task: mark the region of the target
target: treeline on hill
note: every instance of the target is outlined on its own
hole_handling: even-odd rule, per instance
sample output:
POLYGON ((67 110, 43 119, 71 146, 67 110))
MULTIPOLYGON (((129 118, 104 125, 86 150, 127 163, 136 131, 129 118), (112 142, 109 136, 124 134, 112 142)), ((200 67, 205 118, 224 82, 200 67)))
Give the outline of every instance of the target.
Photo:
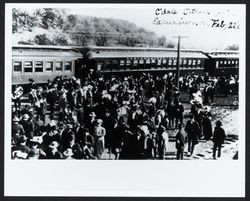
POLYGON ((86 16, 69 14, 69 12, 65 9, 43 8, 45 9, 38 9, 31 12, 24 11, 17 9, 13 9, 12 13, 13 17, 12 30, 13 36, 13 43, 18 44, 27 44, 50 45, 62 45, 83 46, 87 45, 106 46, 129 46, 133 47, 136 46, 163 47, 174 48, 175 44, 172 42, 167 42, 166 36, 157 36, 155 32, 148 31, 143 28, 139 28, 135 24, 125 20, 117 19, 92 17, 86 16))

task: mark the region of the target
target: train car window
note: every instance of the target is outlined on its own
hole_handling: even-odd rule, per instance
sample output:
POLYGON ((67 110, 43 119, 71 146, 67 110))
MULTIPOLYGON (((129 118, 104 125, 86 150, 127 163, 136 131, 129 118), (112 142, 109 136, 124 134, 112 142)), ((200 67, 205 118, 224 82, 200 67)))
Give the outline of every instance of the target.
POLYGON ((234 62, 236 61, 232 60, 232 64, 236 63, 234 62))
POLYGON ((138 60, 135 59, 133 62, 133 66, 137 66, 138 64, 138 60))
POLYGON ((172 60, 170 58, 168 61, 168 66, 171 67, 172 67, 172 60))
POLYGON ((65 71, 72 71, 72 61, 65 61, 65 71))
POLYGON ((223 61, 220 61, 220 64, 223 64, 223 61))
POLYGON ((145 67, 146 69, 150 69, 151 68, 150 65, 150 59, 148 58, 146 58, 145 65, 146 63, 145 67))
POLYGON ((62 71, 63 67, 62 69, 63 65, 62 61, 56 61, 55 68, 56 71, 62 71))
POLYGON ((227 64, 227 61, 225 59, 224 64, 227 64))
POLYGON ((177 64, 177 60, 175 58, 173 61, 173 66, 174 68, 177 64))
POLYGON ((192 60, 188 60, 188 65, 190 68, 192 64, 192 60))
POLYGON ((201 64, 201 60, 199 58, 197 61, 197 64, 200 68, 201 64))
POLYGON ((163 59, 162 62, 162 67, 165 68, 166 68, 166 63, 167 63, 166 59, 163 59))
POLYGON ((187 62, 187 60, 185 59, 183 59, 183 68, 186 68, 187 62))
POLYGON ((219 65, 219 61, 216 61, 216 67, 217 69, 219 65))
POLYGON ((103 70, 102 69, 102 65, 104 64, 100 62, 98 63, 97 64, 97 71, 103 70))
POLYGON ((159 58, 157 61, 157 65, 160 66, 161 64, 161 60, 159 58))
POLYGON ((184 60, 180 58, 180 62, 179 65, 180 63, 180 68, 183 68, 183 62, 184 60))
POLYGON ((21 73, 22 71, 22 62, 20 61, 13 61, 13 67, 14 73, 21 73))
POLYGON ((51 61, 46 61, 46 63, 45 68, 46 72, 52 72, 53 70, 53 62, 51 61))
POLYGON ((126 65, 129 66, 131 65, 131 60, 126 60, 126 65))
POLYGON ((35 64, 35 72, 43 72, 43 61, 36 61, 35 64))
POLYGON ((196 64, 196 60, 192 60, 192 66, 196 67, 195 66, 196 64))
POLYGON ((120 66, 124 66, 125 65, 125 61, 124 60, 120 60, 120 66))
POLYGON ((27 73, 32 73, 33 71, 33 61, 25 61, 24 66, 24 72, 27 73))
POLYGON ((143 69, 144 67, 144 61, 142 57, 139 61, 139 67, 137 68, 143 69))
POLYGON ((238 69, 239 65, 239 61, 237 59, 235 62, 235 67, 237 67, 238 69))

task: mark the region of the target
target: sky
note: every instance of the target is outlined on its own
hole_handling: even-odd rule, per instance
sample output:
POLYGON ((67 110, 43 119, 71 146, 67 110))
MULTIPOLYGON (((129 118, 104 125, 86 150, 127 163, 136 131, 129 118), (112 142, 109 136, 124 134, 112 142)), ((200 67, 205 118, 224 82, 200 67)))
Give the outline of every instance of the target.
MULTIPOLYGON (((123 19, 134 23, 138 26, 151 31, 155 31, 159 36, 164 35, 168 41, 178 42, 174 36, 184 36, 186 37, 181 39, 181 46, 186 48, 195 49, 213 49, 218 50, 226 48, 228 45, 239 44, 242 39, 243 33, 245 30, 245 9, 244 5, 216 4, 68 4, 67 6, 58 4, 54 6, 53 5, 43 5, 43 7, 56 7, 67 8, 69 13, 90 16, 119 19, 123 19)), ((33 5, 24 7, 27 11, 36 8, 41 8, 41 6, 34 7, 34 3, 33 5)))

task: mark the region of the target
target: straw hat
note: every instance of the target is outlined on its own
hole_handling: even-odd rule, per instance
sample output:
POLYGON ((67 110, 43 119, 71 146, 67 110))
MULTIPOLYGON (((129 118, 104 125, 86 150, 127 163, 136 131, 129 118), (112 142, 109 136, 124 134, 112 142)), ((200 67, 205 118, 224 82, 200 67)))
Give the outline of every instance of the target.
POLYGON ((95 112, 91 112, 89 116, 92 117, 96 117, 96 116, 95 112))
POLYGON ((13 122, 19 122, 20 120, 16 115, 13 119, 13 122))
POLYGON ((67 128, 71 128, 72 130, 73 126, 72 124, 71 124, 67 124, 67 128))
POLYGON ((28 120, 30 118, 28 114, 24 114, 23 118, 21 119, 25 120, 28 120))
POLYGON ((43 142, 43 138, 38 136, 34 136, 31 140, 30 138, 30 141, 36 143, 41 144, 43 142))
POLYGON ((56 141, 54 141, 48 146, 51 148, 57 148, 59 145, 60 144, 56 141))
POLYGON ((67 148, 69 149, 66 149, 63 153, 64 156, 69 157, 73 156, 74 154, 71 148, 67 148))
POLYGON ((99 119, 96 121, 98 124, 102 124, 103 122, 103 120, 101 119, 99 119))

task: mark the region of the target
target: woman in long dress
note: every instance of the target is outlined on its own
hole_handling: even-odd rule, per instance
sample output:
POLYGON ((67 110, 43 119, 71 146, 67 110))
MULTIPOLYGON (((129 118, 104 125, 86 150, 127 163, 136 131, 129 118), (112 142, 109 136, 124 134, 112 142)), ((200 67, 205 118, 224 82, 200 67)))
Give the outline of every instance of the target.
POLYGON ((105 145, 104 136, 106 135, 106 131, 104 127, 101 126, 103 122, 101 119, 99 119, 96 121, 96 125, 94 131, 95 147, 95 157, 96 155, 97 159, 101 159, 105 149, 105 145))

